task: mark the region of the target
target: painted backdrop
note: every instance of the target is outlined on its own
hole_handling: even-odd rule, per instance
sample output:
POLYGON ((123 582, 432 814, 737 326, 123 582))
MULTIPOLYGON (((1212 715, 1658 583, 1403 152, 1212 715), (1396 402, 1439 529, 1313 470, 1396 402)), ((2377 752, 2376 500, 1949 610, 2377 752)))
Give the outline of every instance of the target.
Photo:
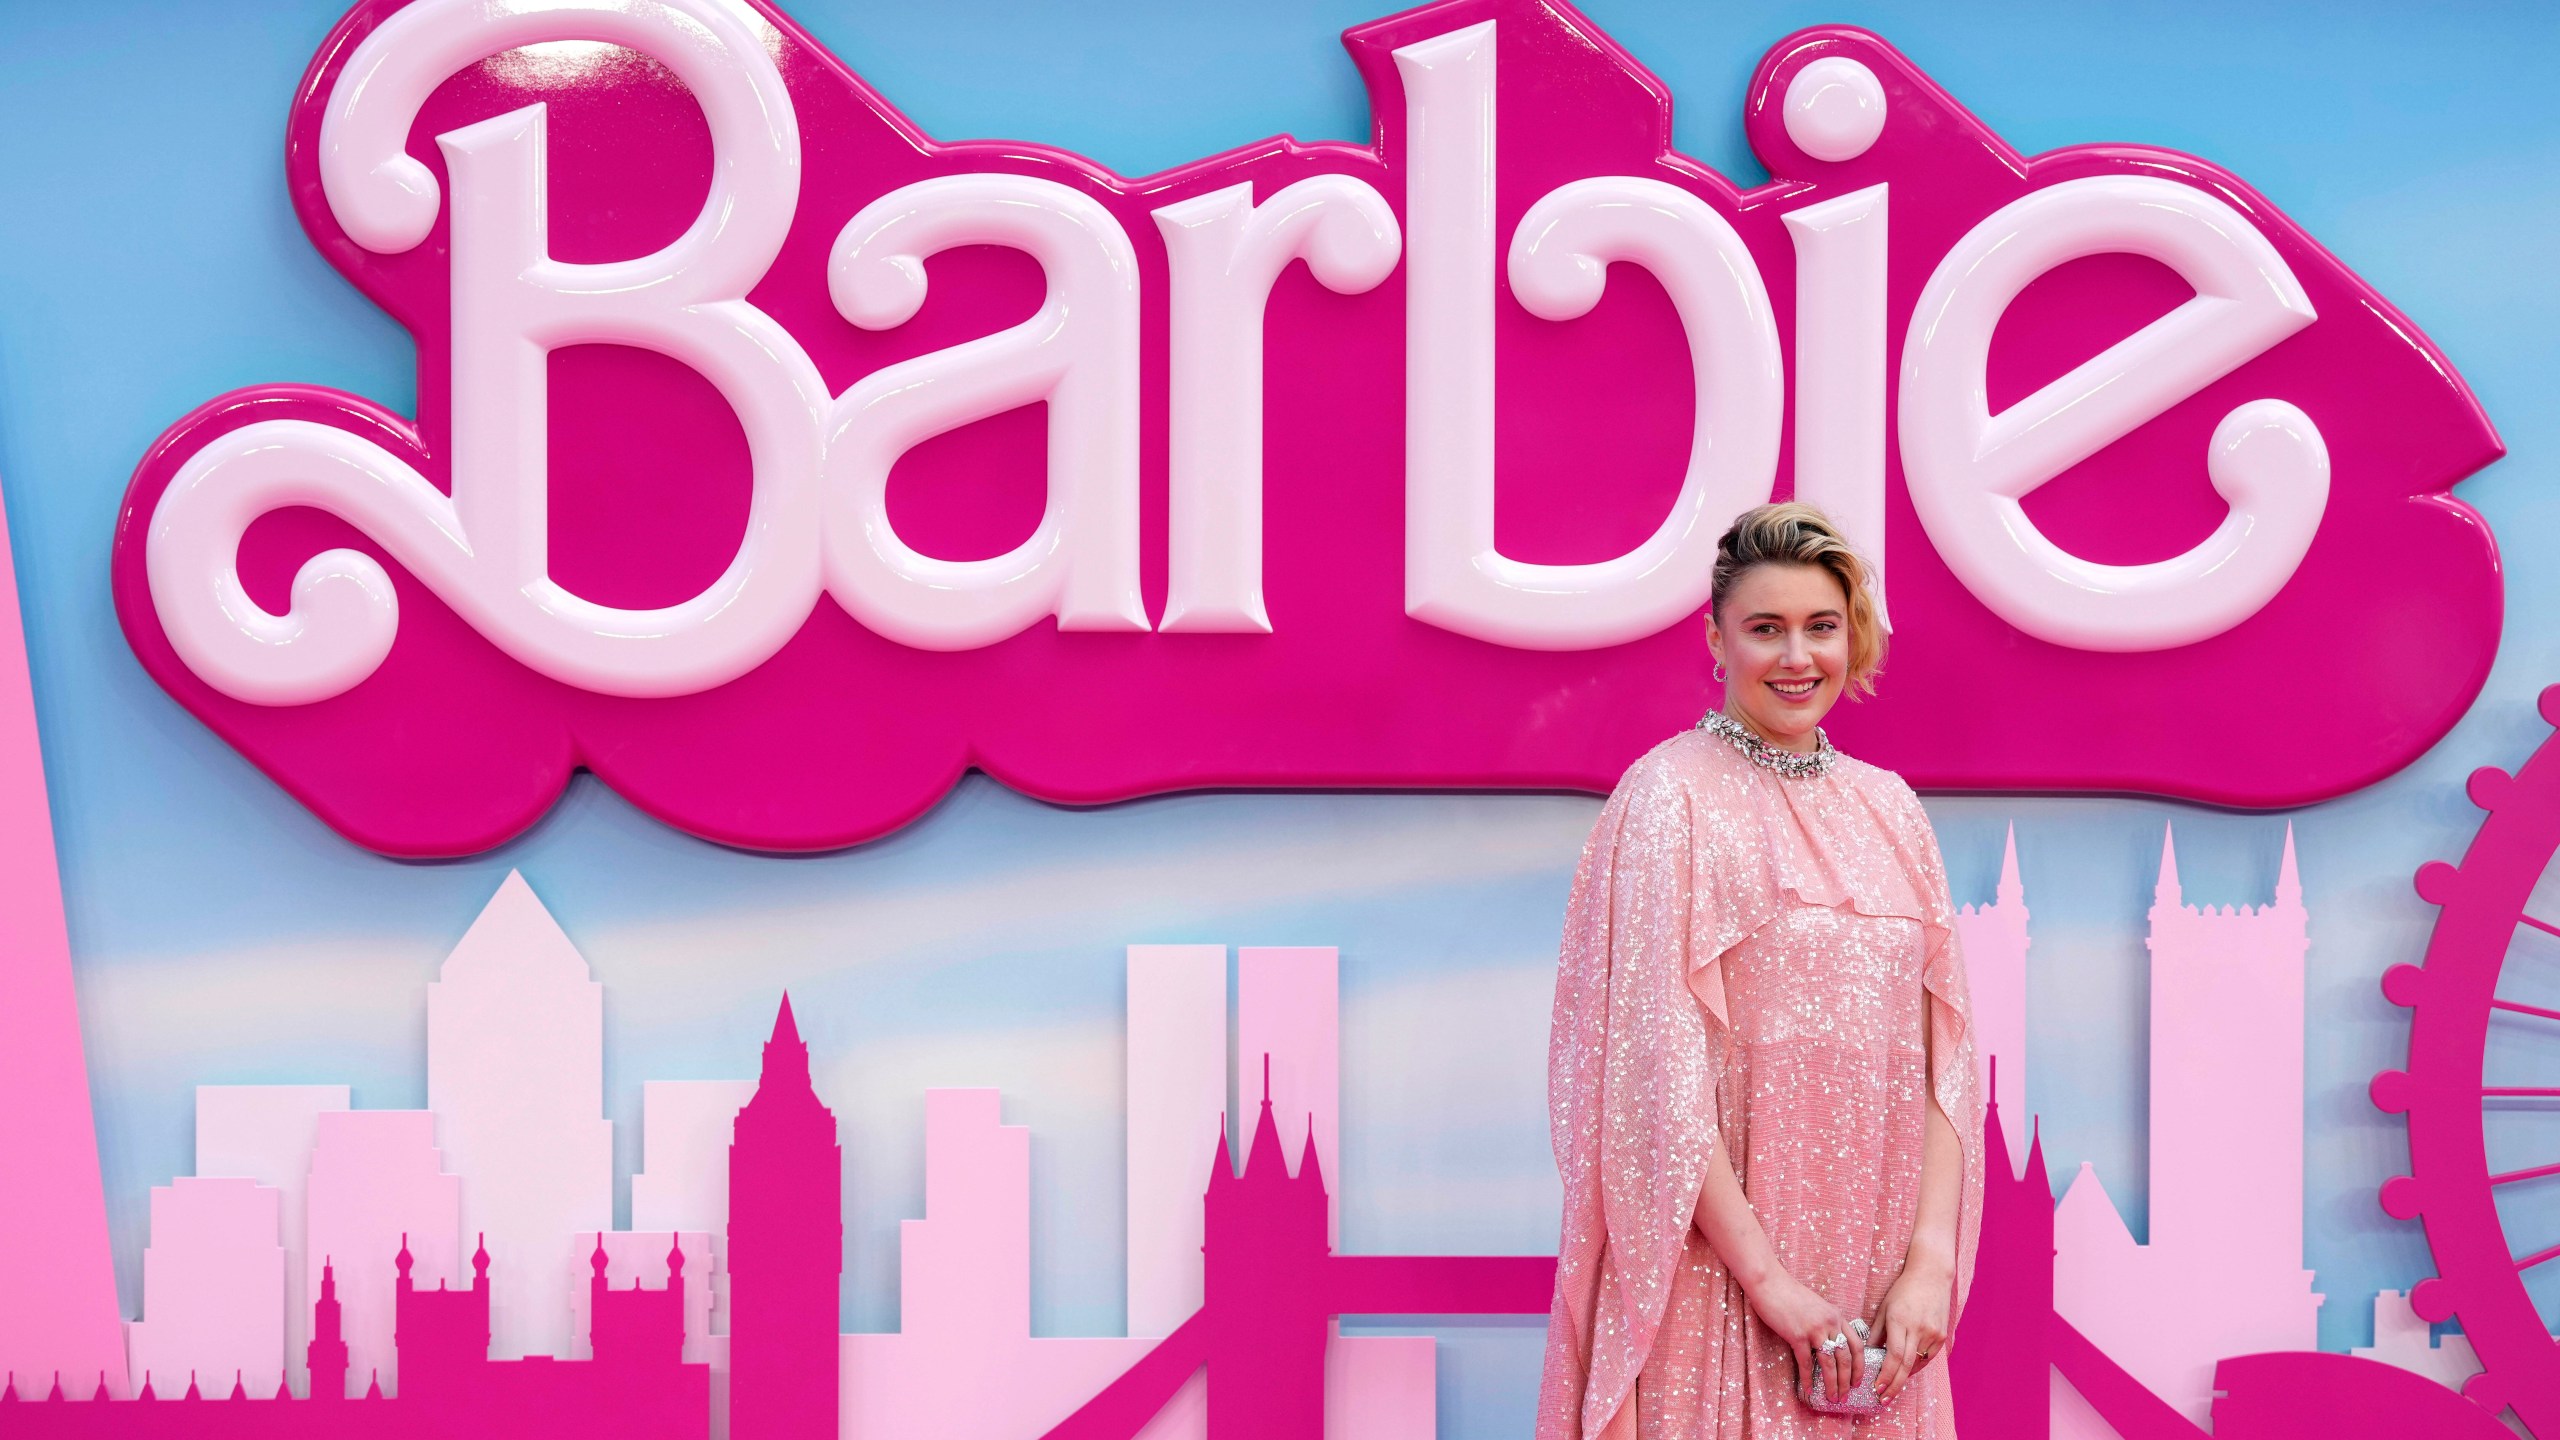
MULTIPOLYGON (((338 4, 12 6, 0 96, 0 458, 45 743, 125 1310, 138 1311, 150 1188, 191 1172, 196 1084, 344 1081, 367 1109, 425 1103, 425 987, 511 868, 526 876, 605 986, 603 1092, 615 1144, 617 1221, 629 1223, 644 1080, 745 1078, 787 985, 846 1146, 845 1328, 896 1328, 899 1221, 923 1214, 925 1087, 1000 1086, 1004 1121, 1030 1127, 1032 1325, 1037 1334, 1123 1334, 1126 1256, 1120 1051, 1128 944, 1196 941, 1341 947, 1340 1246, 1347 1251, 1533 1253, 1553 1246, 1556 1198, 1542 1103, 1545 1024, 1565 881, 1598 802, 1573 796, 1191 795, 1083 811, 1046 807, 973 780, 917 825, 862 849, 791 861, 724 851, 665 830, 583 780, 527 837, 464 863, 399 865, 341 841, 159 692, 116 632, 106 555, 127 471, 164 424, 208 394, 272 379, 335 385, 408 409, 414 374, 405 336, 327 269, 294 224, 279 156, 285 104, 338 4)), ((2306 921, 2303 1227, 2324 1348, 2371 1345, 2374 1297, 2431 1273, 2418 1232, 2375 1206, 2375 1186, 2407 1166, 2399 1124, 2370 1108, 2364 1082, 2399 1059, 2407 1021, 2375 988, 2386 965, 2416 958, 2433 915, 2407 881, 2421 860, 2457 854, 2479 820, 2459 784, 2476 764, 2516 765, 2544 733, 2530 700, 2560 673, 2560 524, 2550 485, 2560 123, 2530 81, 2560 56, 2560 21, 2538 6, 1675 5, 1593 0, 1588 13, 1672 88, 1679 147, 1742 183, 1759 178, 1739 131, 1743 81, 1772 40, 1835 19, 1876 28, 2022 150, 2122 139, 2195 151, 2243 175, 2412 317, 2461 367, 2511 451, 2456 492, 2490 519, 2509 561, 2507 641, 2479 705, 2423 762, 2369 791, 2283 817, 2218 813, 2153 802, 1931 797, 1959 901, 1992 901, 2012 823, 2033 933, 2026 975, 2027 1088, 2057 1187, 2090 1165, 2139 1239, 2154 1185, 2146 931, 2168 821, 2188 904, 2262 904, 2274 897, 2290 818, 2306 921)), ((1135 175, 1266 135, 1359 139, 1369 120, 1336 32, 1378 13, 1370 4, 1052 6, 959 0, 903 7, 801 0, 791 14, 936 136, 1035 137, 1135 175)), ((1502 1320, 1438 1329, 1441 1434, 1460 1438, 1525 1432, 1541 1327, 1502 1320)), ((2257 723, 2251 694, 2195 694, 2189 722, 2208 731, 2257 723)), ((2560 1233, 2560 1201, 2509 1209, 2519 1250, 2560 1233)), ((2324 657, 2265 655, 2266 686, 2324 657)), ((2560 1314, 2560 1276, 2528 1282, 2560 1314)), ((1985 667, 1986 724, 2003 677, 1985 667)))

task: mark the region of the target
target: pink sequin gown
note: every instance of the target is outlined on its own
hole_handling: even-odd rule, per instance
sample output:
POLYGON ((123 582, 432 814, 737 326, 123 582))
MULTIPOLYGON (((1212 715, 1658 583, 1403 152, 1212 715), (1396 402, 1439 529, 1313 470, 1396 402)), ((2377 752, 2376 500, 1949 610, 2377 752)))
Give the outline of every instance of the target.
POLYGON ((1787 1272, 1870 1324, 1897 1274, 1914 1224, 1930 1078, 1921 1025, 1933 1027, 1936 1099, 1963 1143, 1952 1324, 1971 1284, 1981 1210, 1983 1109, 1965 984, 1938 847, 1925 813, 1899 776, 1842 755, 1824 776, 1789 779, 1751 762, 1720 736, 1693 730, 1663 743, 1630 769, 1608 802, 1582 855, 1567 914, 1551 1038, 1550 1103, 1565 1209, 1537 1433, 1539 1440, 1876 1440, 1955 1435, 1945 1348, 1875 1417, 1824 1416, 1795 1399, 1793 1355, 1762 1325, 1692 1219, 1717 1134, 1787 1272))

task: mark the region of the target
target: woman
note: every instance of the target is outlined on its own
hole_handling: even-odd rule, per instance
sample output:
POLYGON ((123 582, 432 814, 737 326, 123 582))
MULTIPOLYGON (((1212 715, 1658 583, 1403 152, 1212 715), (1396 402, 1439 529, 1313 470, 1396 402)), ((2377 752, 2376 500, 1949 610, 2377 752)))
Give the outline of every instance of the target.
POLYGON ((1883 644, 1867 569, 1817 509, 1792 503, 1747 511, 1720 542, 1708 636, 1724 705, 1634 764, 1609 800, 1582 856, 1567 916, 1551 1039, 1550 1100, 1566 1206, 1538 1429, 1539 1440, 1706 1440, 1954 1436, 1945 1351, 1970 1282, 1982 1191, 1981 1108, 1965 982, 1938 848, 1924 811, 1898 776, 1833 751, 1818 724, 1844 690, 1871 691, 1883 644), (1878 1376, 1882 1410, 1858 1419, 1813 1410, 1805 1398, 1817 1369, 1832 1397, 1853 1389, 1864 1359, 1850 1321, 1863 1319, 1889 1354, 1878 1376))

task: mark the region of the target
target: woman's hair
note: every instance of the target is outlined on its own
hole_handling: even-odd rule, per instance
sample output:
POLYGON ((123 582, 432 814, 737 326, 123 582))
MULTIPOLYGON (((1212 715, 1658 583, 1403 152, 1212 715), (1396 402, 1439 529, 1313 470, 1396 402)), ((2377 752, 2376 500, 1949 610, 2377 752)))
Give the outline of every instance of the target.
POLYGON ((1870 568, 1822 511, 1806 502, 1766 503, 1742 513, 1719 541, 1711 591, 1711 612, 1720 614, 1731 587, 1750 569, 1767 564, 1802 565, 1826 570, 1839 582, 1846 596, 1849 654, 1846 678, 1850 698, 1874 693, 1874 678, 1881 668, 1886 643, 1877 611, 1870 568))

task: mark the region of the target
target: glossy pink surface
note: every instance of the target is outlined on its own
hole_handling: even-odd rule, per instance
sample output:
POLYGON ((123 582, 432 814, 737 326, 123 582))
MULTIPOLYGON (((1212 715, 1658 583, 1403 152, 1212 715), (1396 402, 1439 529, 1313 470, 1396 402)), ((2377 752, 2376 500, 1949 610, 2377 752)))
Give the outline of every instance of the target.
MULTIPOLYGON (((797 221, 752 301, 787 327, 838 392, 876 368, 1018 322, 1039 302, 1042 273, 1023 253, 972 246, 932 260, 932 295, 912 323, 873 333, 839 320, 827 297, 827 247, 848 216, 899 184, 974 170, 1042 176, 1093 197, 1134 243, 1143 281, 1142 552, 1147 613, 1161 620, 1166 586, 1167 269, 1152 209, 1248 180, 1260 195, 1322 172, 1362 178, 1403 215, 1408 145, 1394 48, 1492 18, 1499 21, 1500 235, 1557 184, 1599 174, 1650 176, 1695 194, 1739 231, 1763 273, 1781 342, 1795 346, 1795 259, 1781 215, 1874 184, 1892 185, 1885 384, 1892 387, 1912 304, 1947 248, 1996 208, 2056 181, 2107 174, 2163 176, 2202 188, 2253 220, 2296 274, 2320 318, 2032 494, 2027 512, 2058 543, 2092 561, 2159 561, 2200 541, 2223 515, 2202 458, 2217 421, 2244 402, 2279 396, 2317 420, 2334 463, 2329 502, 2301 568, 2267 606, 2225 634, 2162 653, 2097 653, 2032 640, 1977 602, 1930 548, 1888 443, 1884 518, 1897 638, 1883 697, 1836 713, 1835 739, 1927 789, 2148 792, 2248 807, 2298 804, 2363 787, 2411 761, 2454 723, 2484 681, 2501 626, 2501 577, 2488 529, 2446 489, 2502 452, 2493 429, 2446 359, 2406 320, 2253 189, 2201 159, 2106 145, 2021 157, 1874 34, 1828 27, 1785 39, 1762 60, 1743 120, 1774 181, 1745 192, 1669 148, 1670 95, 1634 58, 1557 0, 1457 0, 1355 28, 1345 37, 1377 116, 1374 148, 1275 139, 1137 180, 1033 143, 932 141, 782 15, 771 14, 806 153, 797 221), (1881 80, 1890 112, 1870 149, 1833 163, 1797 151, 1779 113, 1795 72, 1828 56, 1856 58, 1881 80), (2195 695, 2239 691, 2262 723, 2210 733, 2191 724, 2195 695), (2004 721, 1980 724, 1981 694, 1996 685, 2004 721)), ((181 464, 215 437, 258 419, 299 417, 356 430, 448 484, 448 224, 406 254, 374 255, 342 234, 322 197, 314 153, 322 101, 348 52, 396 6, 361 3, 322 45, 292 112, 286 158, 298 212, 320 252, 417 339, 419 415, 403 418, 355 396, 284 384, 226 394, 174 425, 137 467, 113 559, 119 615, 142 664, 181 702, 343 834, 387 854, 452 855, 490 848, 533 824, 581 766, 672 826, 743 847, 807 851, 867 840, 914 819, 973 766, 1039 798, 1082 804, 1200 786, 1608 788, 1629 761, 1709 704, 1708 655, 1694 622, 1602 651, 1542 652, 1485 644, 1405 615, 1405 267, 1365 295, 1334 294, 1293 266, 1269 298, 1264 562, 1273 634, 1059 633, 1050 622, 980 650, 934 654, 891 644, 824 599, 781 652, 735 682, 678 699, 613 699, 549 680, 499 653, 394 563, 401 628, 380 670, 335 699, 273 709, 225 698, 179 662, 150 604, 143 522, 181 464)), ((1519 561, 1595 561, 1633 548, 1664 515, 1687 455, 1693 389, 1678 320, 1650 273, 1620 264, 1595 311, 1564 324, 1497 302, 1499 547, 1519 561)), ((710 385, 674 360, 622 347, 576 346, 551 356, 551 573, 582 595, 623 605, 669 604, 704 587, 733 553, 746 516, 747 456, 739 424, 710 385)), ((700 206, 712 163, 702 113, 664 68, 613 51, 560 80, 487 62, 443 84, 412 130, 409 153, 443 177, 436 135, 541 99, 549 108, 553 254, 579 262, 643 254, 676 236, 700 206)), ((1041 413, 1027 406, 925 442, 896 466, 888 508, 910 543, 938 557, 991 556, 1028 534, 1043 504, 1041 413)), ((2018 297, 1990 350, 1989 404, 2002 408, 2183 301, 2187 286, 2156 261, 2116 254, 2066 263, 2018 297)), ((296 566, 327 546, 380 549, 317 511, 283 510, 252 526, 241 559, 250 595, 279 612, 296 566)))

